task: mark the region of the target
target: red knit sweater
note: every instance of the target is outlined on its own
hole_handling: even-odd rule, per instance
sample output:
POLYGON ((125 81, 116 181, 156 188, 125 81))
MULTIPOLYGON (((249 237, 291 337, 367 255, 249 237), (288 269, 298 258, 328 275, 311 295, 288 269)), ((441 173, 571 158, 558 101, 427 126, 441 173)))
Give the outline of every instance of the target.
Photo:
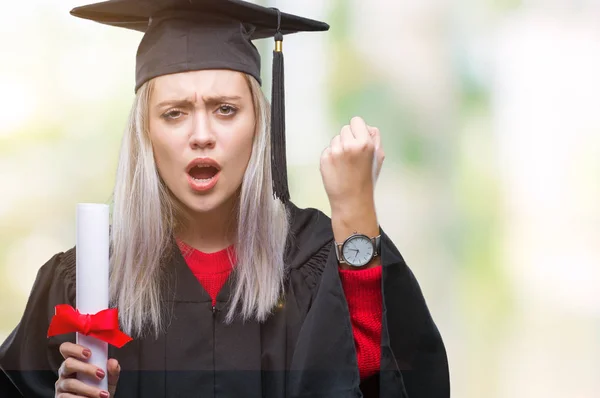
MULTIPOLYGON (((347 301, 350 314, 357 355, 357 359, 361 380, 379 372, 380 362, 381 321, 382 315, 381 277, 381 266, 363 270, 339 270, 340 277, 347 301)), ((188 266, 210 296, 215 306, 217 295, 229 276, 232 266, 231 258, 235 261, 232 247, 213 253, 205 253, 197 250, 178 240, 179 247, 188 266)))

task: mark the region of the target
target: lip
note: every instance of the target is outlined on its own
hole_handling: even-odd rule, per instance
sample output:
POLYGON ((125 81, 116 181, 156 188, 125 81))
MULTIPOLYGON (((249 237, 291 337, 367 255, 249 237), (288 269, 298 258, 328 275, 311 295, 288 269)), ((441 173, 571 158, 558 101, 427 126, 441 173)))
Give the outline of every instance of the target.
POLYGON ((211 190, 216 184, 220 176, 220 172, 217 172, 210 180, 206 182, 202 182, 194 179, 188 174, 187 176, 189 185, 192 190, 198 192, 205 192, 211 190))
POLYGON ((200 192, 205 192, 211 190, 215 186, 218 181, 220 174, 221 169, 219 164, 213 159, 209 158, 196 158, 189 163, 186 169, 186 172, 189 186, 193 191, 200 192), (217 173, 208 181, 204 182, 199 181, 193 178, 189 173, 192 169, 198 165, 206 165, 211 166, 217 169, 217 173))
POLYGON ((192 168, 198 165, 206 165, 214 167, 220 172, 221 168, 219 164, 214 159, 206 157, 201 157, 203 158, 196 158, 191 161, 188 165, 186 169, 186 173, 190 174, 189 173, 192 168))

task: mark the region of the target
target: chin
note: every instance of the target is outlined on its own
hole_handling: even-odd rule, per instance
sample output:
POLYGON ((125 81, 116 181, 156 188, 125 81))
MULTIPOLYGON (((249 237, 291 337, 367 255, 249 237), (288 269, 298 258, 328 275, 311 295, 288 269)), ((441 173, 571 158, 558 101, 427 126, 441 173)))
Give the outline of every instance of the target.
POLYGON ((188 210, 196 214, 210 213, 220 209, 224 206, 230 203, 233 195, 229 194, 229 195, 221 191, 216 190, 206 194, 200 194, 187 192, 182 200, 180 200, 188 210))
POLYGON ((186 195, 186 198, 182 202, 186 207, 189 210, 194 213, 209 213, 221 207, 224 202, 223 198, 220 198, 215 195, 211 194, 202 196, 198 195, 186 195))

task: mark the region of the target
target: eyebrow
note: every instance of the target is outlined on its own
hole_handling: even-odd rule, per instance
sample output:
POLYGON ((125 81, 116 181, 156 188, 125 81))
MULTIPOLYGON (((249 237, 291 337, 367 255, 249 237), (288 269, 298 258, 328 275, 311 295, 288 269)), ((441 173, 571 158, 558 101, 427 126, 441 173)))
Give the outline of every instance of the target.
MULTIPOLYGON (((166 100, 161 102, 156 105, 156 108, 161 108, 170 106, 189 107, 194 105, 194 101, 190 98, 183 99, 176 99, 166 100)), ((203 96, 202 101, 207 104, 212 105, 225 102, 231 102, 241 100, 241 96, 203 96)))

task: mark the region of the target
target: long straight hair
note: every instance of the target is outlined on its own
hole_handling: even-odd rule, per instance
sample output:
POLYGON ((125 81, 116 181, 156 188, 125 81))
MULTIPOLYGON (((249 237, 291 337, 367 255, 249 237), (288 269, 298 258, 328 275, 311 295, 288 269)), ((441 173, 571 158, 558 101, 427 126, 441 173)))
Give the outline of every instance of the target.
MULTIPOLYGON (((160 177, 155 161, 149 133, 149 101, 153 88, 152 80, 142 86, 136 94, 121 146, 113 198, 110 267, 110 305, 118 307, 121 326, 125 332, 138 337, 153 332, 156 336, 165 330, 168 312, 163 300, 165 267, 171 254, 174 234, 178 227, 184 224, 187 211, 171 192, 160 177)), ((244 75, 251 91, 255 113, 256 124, 252 152, 237 198, 235 238, 234 243, 236 263, 232 274, 233 286, 226 322, 231 322, 238 315, 244 320, 264 321, 277 303, 283 291, 285 245, 289 229, 289 220, 285 206, 273 197, 271 170, 270 125, 270 107, 257 81, 252 76, 244 75)))

